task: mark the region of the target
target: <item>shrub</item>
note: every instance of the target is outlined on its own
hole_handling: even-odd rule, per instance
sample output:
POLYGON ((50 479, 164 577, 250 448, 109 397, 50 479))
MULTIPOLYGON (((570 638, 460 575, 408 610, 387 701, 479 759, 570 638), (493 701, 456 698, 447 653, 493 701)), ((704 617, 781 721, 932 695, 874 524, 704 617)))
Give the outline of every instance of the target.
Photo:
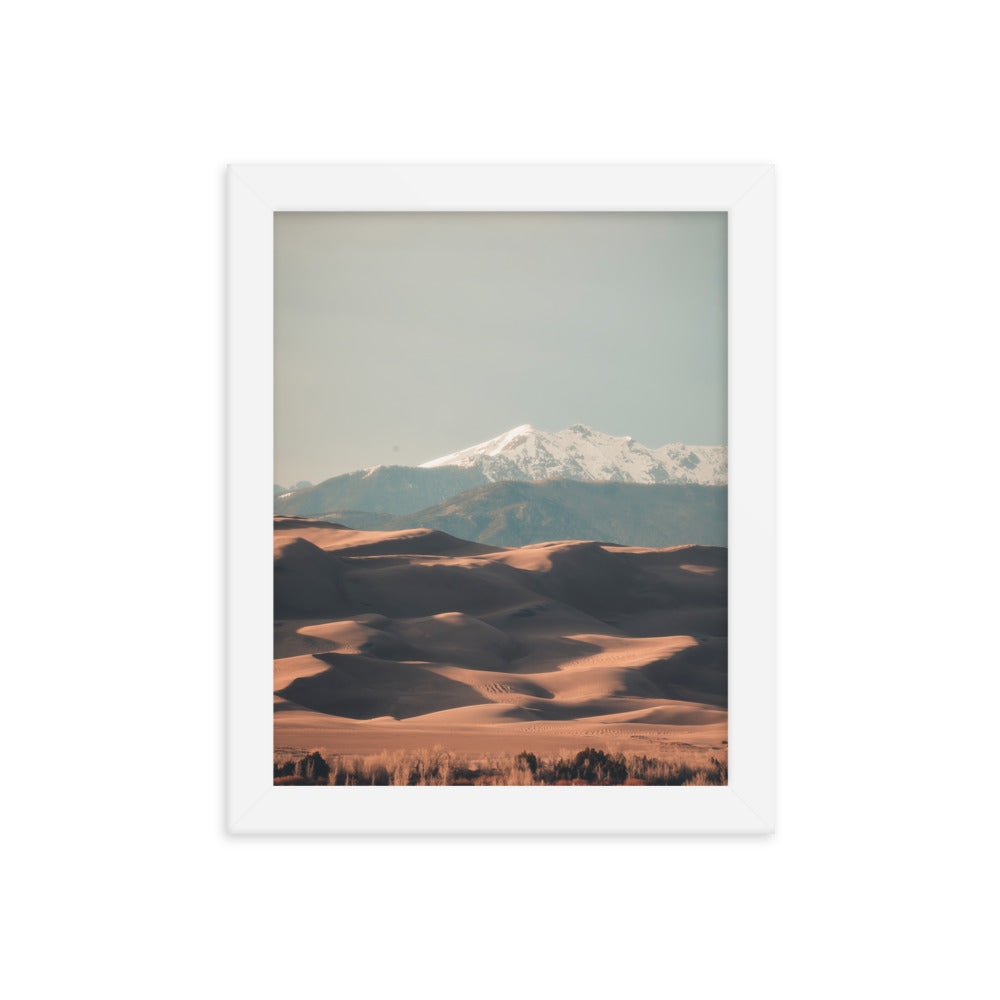
POLYGON ((297 776, 309 779, 320 784, 326 784, 330 773, 330 768, 325 759, 316 751, 299 760, 295 765, 294 772, 297 776))
POLYGON ((516 755, 503 754, 461 758, 437 745, 434 749, 386 751, 375 755, 351 757, 336 755, 326 759, 317 751, 294 760, 277 759, 274 764, 274 784, 302 784, 366 786, 492 785, 497 786, 568 784, 593 785, 725 785, 728 780, 728 764, 724 750, 721 758, 709 756, 707 750, 686 747, 673 749, 673 758, 656 758, 607 752, 590 746, 574 754, 572 750, 564 750, 556 758, 543 758, 525 749, 516 755))

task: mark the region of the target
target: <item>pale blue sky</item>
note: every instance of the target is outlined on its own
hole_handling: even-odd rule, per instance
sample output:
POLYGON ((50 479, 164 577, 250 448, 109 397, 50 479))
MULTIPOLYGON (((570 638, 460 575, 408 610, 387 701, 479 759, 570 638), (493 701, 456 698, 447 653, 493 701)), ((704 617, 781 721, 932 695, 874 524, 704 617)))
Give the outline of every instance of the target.
POLYGON ((415 465, 497 435, 523 422, 554 431, 578 422, 655 447, 671 442, 718 444, 726 443, 727 221, 725 213, 275 213, 275 483, 314 480, 378 464, 415 465))

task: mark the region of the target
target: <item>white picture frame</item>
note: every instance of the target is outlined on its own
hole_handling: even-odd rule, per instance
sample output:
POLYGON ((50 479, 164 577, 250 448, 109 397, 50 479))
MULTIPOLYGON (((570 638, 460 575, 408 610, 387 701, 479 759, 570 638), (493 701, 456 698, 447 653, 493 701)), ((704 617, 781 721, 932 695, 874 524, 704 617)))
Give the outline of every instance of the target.
POLYGON ((227 523, 228 829, 235 834, 488 833, 579 834, 768 833, 774 830, 776 805, 775 258, 775 173, 772 165, 237 165, 228 167, 227 272, 228 376, 227 523), (729 785, 716 787, 354 787, 274 786, 272 775, 272 590, 273 310, 273 213, 293 211, 724 211, 728 213, 729 355, 729 785))

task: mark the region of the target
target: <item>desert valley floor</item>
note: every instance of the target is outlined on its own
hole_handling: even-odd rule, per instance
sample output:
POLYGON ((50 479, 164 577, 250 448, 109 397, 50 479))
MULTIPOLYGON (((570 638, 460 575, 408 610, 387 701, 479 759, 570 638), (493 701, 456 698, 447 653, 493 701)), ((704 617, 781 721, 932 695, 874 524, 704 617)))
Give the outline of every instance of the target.
POLYGON ((502 549, 423 529, 392 532, 355 531, 324 521, 275 517, 275 751, 318 750, 332 756, 439 747, 465 754, 576 751, 586 746, 662 758, 722 756, 727 744, 726 549, 701 546, 647 549, 584 541, 564 541, 502 549))

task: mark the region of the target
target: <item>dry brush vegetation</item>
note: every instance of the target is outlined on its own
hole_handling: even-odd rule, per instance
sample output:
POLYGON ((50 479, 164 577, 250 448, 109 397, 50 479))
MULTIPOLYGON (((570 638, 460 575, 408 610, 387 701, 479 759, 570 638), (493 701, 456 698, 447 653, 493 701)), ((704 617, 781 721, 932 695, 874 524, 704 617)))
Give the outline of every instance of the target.
POLYGON ((441 747, 417 751, 388 751, 368 756, 324 755, 317 751, 307 754, 275 753, 274 782, 279 785, 398 786, 471 786, 620 785, 725 785, 728 781, 728 755, 660 759, 634 754, 612 753, 589 747, 578 752, 564 751, 554 757, 541 757, 528 751, 513 755, 486 755, 473 758, 460 756, 441 747))

